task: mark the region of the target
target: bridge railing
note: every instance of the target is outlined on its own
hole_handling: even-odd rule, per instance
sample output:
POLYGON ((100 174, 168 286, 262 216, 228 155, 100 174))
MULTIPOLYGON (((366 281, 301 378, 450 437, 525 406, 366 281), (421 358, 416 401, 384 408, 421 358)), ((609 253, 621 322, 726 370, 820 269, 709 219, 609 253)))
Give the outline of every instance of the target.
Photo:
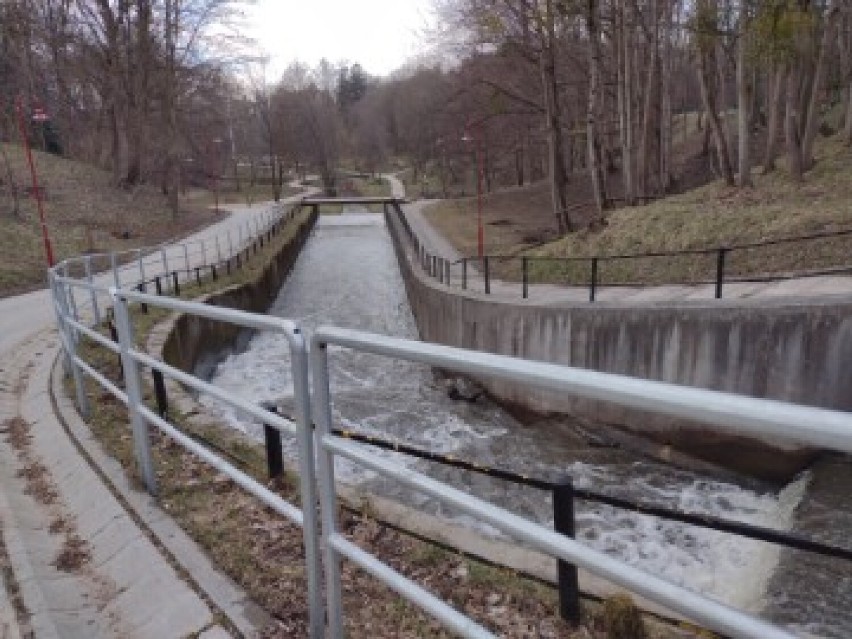
POLYGON ((343 636, 340 561, 346 557, 464 637, 492 637, 489 631, 343 536, 337 526, 334 460, 340 456, 452 506, 561 561, 578 566, 725 636, 767 639, 794 636, 762 620, 660 578, 450 486, 386 460, 373 449, 334 433, 328 361, 330 346, 419 363, 474 376, 500 379, 519 385, 538 388, 699 421, 709 420, 740 434, 779 438, 843 452, 852 452, 852 415, 845 413, 662 383, 336 328, 320 328, 313 336, 309 352, 302 332, 294 322, 110 286, 87 278, 77 279, 56 271, 50 273, 51 290, 62 342, 76 386, 78 407, 85 413, 88 400, 81 377, 87 376, 127 405, 135 456, 149 492, 157 489, 149 438, 152 427, 223 473, 281 515, 303 527, 312 638, 343 636), (273 331, 289 342, 297 415, 294 424, 240 397, 153 357, 136 347, 130 315, 130 305, 155 307, 221 321, 256 330, 273 331), (149 369, 202 393, 208 394, 297 438, 302 507, 301 511, 181 431, 175 423, 149 409, 143 402, 140 368, 149 369), (110 339, 72 313, 69 292, 76 290, 84 294, 108 294, 113 301, 117 339, 110 339), (122 358, 124 387, 97 371, 81 354, 76 344, 82 336, 122 358), (321 595, 320 569, 325 569, 325 598, 321 595), (321 527, 313 506, 319 502, 321 527))

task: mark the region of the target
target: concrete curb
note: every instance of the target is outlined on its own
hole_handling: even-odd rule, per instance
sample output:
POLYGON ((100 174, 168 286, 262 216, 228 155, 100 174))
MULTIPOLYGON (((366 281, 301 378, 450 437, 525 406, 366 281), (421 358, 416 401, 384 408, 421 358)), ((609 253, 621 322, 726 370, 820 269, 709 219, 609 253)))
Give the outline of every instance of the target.
POLYGON ((137 523, 198 592, 225 616, 242 637, 258 637, 261 630, 272 623, 272 618, 259 606, 232 580, 216 568, 205 553, 167 513, 163 511, 149 495, 131 486, 122 466, 105 452, 78 414, 72 401, 65 392, 62 382, 62 372, 58 356, 54 363, 51 375, 50 393, 53 406, 59 420, 84 457, 137 523))

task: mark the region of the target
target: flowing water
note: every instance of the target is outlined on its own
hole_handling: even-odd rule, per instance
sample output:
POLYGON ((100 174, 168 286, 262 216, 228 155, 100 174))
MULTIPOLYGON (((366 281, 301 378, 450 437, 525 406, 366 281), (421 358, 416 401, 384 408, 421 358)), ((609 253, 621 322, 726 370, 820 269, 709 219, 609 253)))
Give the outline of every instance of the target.
MULTIPOLYGON (((620 496, 782 529, 791 528, 794 513, 810 481, 807 475, 781 488, 677 469, 622 450, 601 447, 599 433, 568 420, 521 423, 489 400, 455 401, 448 396, 446 382, 426 367, 333 348, 329 349, 335 422, 340 426, 403 441, 413 445, 536 476, 570 475, 576 485, 620 496)), ((807 607, 793 619, 781 603, 786 597, 796 598, 797 580, 771 579, 781 556, 776 546, 583 502, 577 504, 577 539, 657 574, 742 608, 765 612, 780 620, 836 637, 849 636, 848 629, 814 624, 807 607)), ((308 332, 323 323, 409 338, 418 337, 387 230, 380 215, 358 214, 322 218, 269 313, 297 320, 308 332)), ((255 401, 273 400, 286 405, 292 397, 287 341, 270 334, 257 334, 242 351, 229 354, 214 371, 213 382, 255 401)), ((547 493, 391 453, 381 453, 531 518, 550 524, 553 518, 547 493)), ((338 479, 362 485, 413 506, 459 520, 491 535, 494 531, 447 510, 429 499, 406 491, 338 459, 338 479)), ((258 438, 262 433, 260 425, 206 397, 202 399, 232 426, 258 438)))

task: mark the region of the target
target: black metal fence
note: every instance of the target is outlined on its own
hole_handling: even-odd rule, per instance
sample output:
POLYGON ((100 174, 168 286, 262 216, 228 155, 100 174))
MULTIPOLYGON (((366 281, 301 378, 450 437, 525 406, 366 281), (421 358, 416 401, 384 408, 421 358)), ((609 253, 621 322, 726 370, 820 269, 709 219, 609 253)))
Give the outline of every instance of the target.
POLYGON ((715 299, 722 299, 725 285, 729 283, 760 283, 829 275, 852 274, 852 261, 838 265, 838 256, 852 253, 852 228, 814 233, 800 236, 698 249, 603 255, 584 257, 549 257, 490 255, 452 260, 431 252, 414 232, 402 211, 397 208, 396 213, 423 271, 430 277, 445 285, 491 294, 498 280, 504 292, 507 286, 514 286, 522 299, 529 298, 531 285, 546 284, 587 288, 589 302, 596 302, 602 287, 636 287, 656 285, 712 285, 715 299), (796 266, 801 252, 807 252, 810 268, 804 269, 796 266))

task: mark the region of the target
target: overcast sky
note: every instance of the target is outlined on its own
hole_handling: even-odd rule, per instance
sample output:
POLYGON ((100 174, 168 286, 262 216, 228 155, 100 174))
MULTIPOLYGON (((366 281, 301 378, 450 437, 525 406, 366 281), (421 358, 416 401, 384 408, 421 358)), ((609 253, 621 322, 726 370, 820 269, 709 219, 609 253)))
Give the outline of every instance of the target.
POLYGON ((421 35, 431 16, 431 0, 258 0, 256 6, 249 8, 249 35, 271 56, 268 74, 270 80, 274 80, 291 61, 299 60, 313 67, 323 57, 334 63, 345 60, 351 63, 359 62, 370 75, 385 75, 398 68, 408 59, 424 50, 421 35))

